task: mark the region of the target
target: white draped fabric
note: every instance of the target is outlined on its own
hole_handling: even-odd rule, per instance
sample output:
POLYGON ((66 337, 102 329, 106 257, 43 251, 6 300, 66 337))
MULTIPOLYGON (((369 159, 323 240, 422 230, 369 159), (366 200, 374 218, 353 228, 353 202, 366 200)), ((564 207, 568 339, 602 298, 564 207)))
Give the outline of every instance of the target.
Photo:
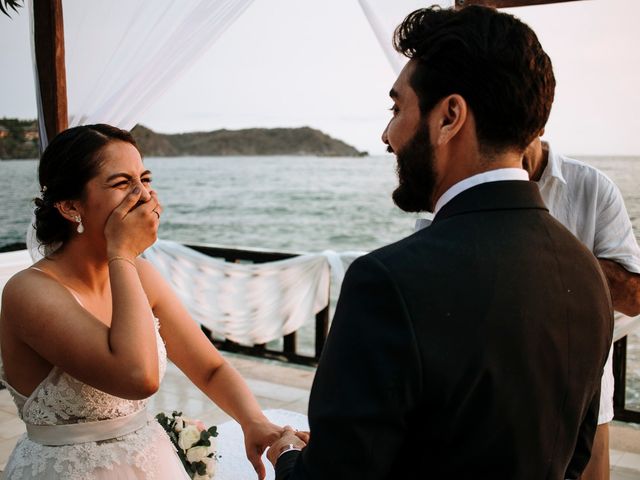
MULTIPOLYGON (((97 123, 107 123, 129 130, 137 123, 140 117, 180 75, 184 74, 215 42, 226 29, 243 13, 253 0, 156 0, 111 0, 107 2, 96 0, 63 0, 69 126, 97 123), (93 26, 98 24, 105 25, 99 32, 93 26)), ((41 138, 46 141, 41 128, 41 138)))
MULTIPOLYGON (((158 241, 144 253, 144 257, 151 262, 171 284, 196 321, 214 332, 216 337, 222 337, 244 345, 263 344, 282 337, 297 330, 329 303, 330 265, 333 265, 333 273, 336 283, 340 281, 344 271, 341 256, 335 253, 326 254, 307 254, 284 260, 257 264, 237 264, 210 257, 174 242, 158 241)), ((344 261, 348 263, 361 253, 344 253, 344 261)))
POLYGON ((394 50, 392 40, 395 29, 409 13, 417 9, 430 5, 438 5, 444 8, 449 8, 454 6, 454 0, 445 0, 426 2, 422 0, 395 0, 392 2, 388 0, 358 0, 361 7, 388 61, 396 74, 399 74, 407 60, 406 58, 394 50))
MULTIPOLYGON (((253 273, 261 270, 272 271, 271 275, 267 275, 267 282, 274 282, 277 277, 273 272, 280 264, 289 269, 290 260, 253 265, 230 264, 206 256, 173 242, 159 241, 144 254, 163 274, 170 282, 193 315, 198 314, 197 320, 215 332, 222 333, 216 325, 230 320, 213 317, 224 315, 223 309, 214 304, 217 300, 210 293, 220 295, 224 292, 234 291, 236 296, 246 294, 256 299, 266 294, 267 284, 260 286, 254 277, 250 288, 263 292, 250 294, 239 289, 242 284, 247 284, 249 267, 253 267, 253 273), (226 277, 225 272, 237 270, 236 274, 226 277), (222 282, 228 285, 213 285, 214 282, 222 282)), ((277 306, 287 301, 296 303, 290 297, 306 290, 311 294, 315 291, 319 298, 311 302, 308 297, 303 301, 308 309, 301 318, 290 322, 285 331, 283 319, 278 317, 273 321, 280 324, 279 337, 293 325, 301 325, 326 305, 326 288, 322 285, 302 287, 304 283, 325 282, 327 265, 330 269, 332 285, 337 293, 345 270, 352 261, 365 252, 324 253, 307 255, 297 258, 301 265, 307 264, 306 268, 291 268, 285 276, 291 276, 293 272, 306 272, 295 281, 289 282, 288 293, 277 292, 277 306), (318 272, 310 266, 314 265, 318 272)), ((4 285, 12 275, 30 266, 31 262, 27 250, 15 252, 0 253, 0 295, 4 285)), ((631 318, 616 312, 614 331, 614 342, 640 328, 640 316, 631 318)), ((251 318, 244 307, 244 330, 248 328, 247 318, 251 318)), ((249 336, 245 333, 243 337, 250 345, 249 336)), ((271 308, 272 314, 276 309, 272 303, 271 308)), ((255 316, 261 322, 266 320, 255 316)), ((239 302, 236 297, 232 302, 239 302)), ((301 306, 297 311, 304 311, 301 306)))
MULTIPOLYGON (((365 253, 356 251, 339 253, 332 251, 303 255, 286 260, 257 264, 242 264, 230 263, 207 256, 177 243, 159 240, 144 253, 144 257, 152 262, 173 287, 196 321, 213 331, 216 335, 247 345, 266 343, 293 332, 311 319, 329 303, 329 281, 334 292, 338 293, 346 270, 353 260, 365 253)), ((33 263, 27 250, 0 254, 0 292, 9 278, 19 271, 28 267, 33 263)))
POLYGON ((133 128, 140 117, 180 75, 184 73, 209 49, 226 29, 243 13, 253 0, 156 0, 111 0, 107 2, 95 0, 64 0, 65 39, 70 126, 97 123, 108 123, 127 130, 133 128), (100 19, 109 35, 97 34, 89 28, 96 23, 90 19, 100 19))
MULTIPOLYGON (((34 13, 33 0, 28 0, 27 5, 29 15, 31 55, 35 83, 36 102, 38 113, 38 123, 40 147, 41 154, 48 143, 48 138, 44 121, 41 94, 38 82, 39 76, 36 60, 35 51, 34 17, 34 13)), ((31 235, 31 231, 27 234, 31 235)))
MULTIPOLYGON (((253 0, 141 0, 63 0, 69 127, 97 123, 106 123, 128 130, 134 127, 143 113, 163 94, 176 79, 187 71, 215 42, 234 21, 246 10, 253 0), (91 27, 98 24, 105 26, 98 33, 91 27)), ((48 140, 44 124, 39 90, 36 84, 41 150, 47 146, 48 140)), ((34 261, 41 259, 31 221, 25 240, 34 261)), ((38 74, 33 47, 33 0, 28 5, 31 21, 32 59, 36 79, 38 74)))
POLYGON ((30 256, 27 250, 21 250, 19 251, 0 253, 0 296, 5 285, 11 277, 20 271, 29 267, 32 263, 30 256))

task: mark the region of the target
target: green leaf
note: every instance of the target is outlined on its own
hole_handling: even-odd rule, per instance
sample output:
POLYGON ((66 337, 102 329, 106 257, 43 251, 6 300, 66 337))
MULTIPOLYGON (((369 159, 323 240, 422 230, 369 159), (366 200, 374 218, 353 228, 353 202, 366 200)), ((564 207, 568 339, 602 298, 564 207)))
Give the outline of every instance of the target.
POLYGON ((23 8, 23 0, 0 0, 0 11, 7 16, 11 18, 9 11, 11 8, 14 12, 18 12, 18 8, 23 8))
POLYGON ((196 470, 199 475, 205 475, 206 473, 206 466, 204 462, 200 461, 195 463, 196 470))

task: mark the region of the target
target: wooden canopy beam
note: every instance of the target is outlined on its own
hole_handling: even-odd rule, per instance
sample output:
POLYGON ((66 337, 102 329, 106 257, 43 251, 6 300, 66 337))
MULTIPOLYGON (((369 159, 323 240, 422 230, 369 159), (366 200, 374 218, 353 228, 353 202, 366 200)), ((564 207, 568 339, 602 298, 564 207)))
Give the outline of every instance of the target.
POLYGON ((62 0, 34 0, 34 37, 36 62, 39 88, 47 139, 51 140, 55 135, 68 127, 65 57, 62 0))
POLYGON ((580 1, 578 0, 455 0, 455 8, 460 9, 467 6, 474 5, 489 6, 487 7, 499 8, 518 7, 566 2, 575 1, 580 1))

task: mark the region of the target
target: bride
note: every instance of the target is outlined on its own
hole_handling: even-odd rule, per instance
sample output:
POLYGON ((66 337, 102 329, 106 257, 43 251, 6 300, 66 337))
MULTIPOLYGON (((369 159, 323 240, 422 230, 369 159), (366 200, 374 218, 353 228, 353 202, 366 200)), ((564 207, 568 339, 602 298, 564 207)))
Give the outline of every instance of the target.
POLYGON ((0 318, 0 379, 10 391, 28 431, 18 442, 5 467, 4 479, 189 479, 166 434, 145 410, 148 398, 157 391, 165 371, 167 356, 208 396, 239 423, 243 431, 247 456, 261 479, 266 474, 260 456, 271 442, 279 437, 280 428, 268 421, 240 375, 228 364, 193 321, 173 291, 152 266, 137 256, 155 241, 162 208, 151 186, 151 172, 144 167, 137 146, 128 132, 104 124, 70 128, 56 137, 44 153, 38 167, 42 196, 36 200, 36 234, 46 256, 30 268, 16 274, 4 288, 0 318))

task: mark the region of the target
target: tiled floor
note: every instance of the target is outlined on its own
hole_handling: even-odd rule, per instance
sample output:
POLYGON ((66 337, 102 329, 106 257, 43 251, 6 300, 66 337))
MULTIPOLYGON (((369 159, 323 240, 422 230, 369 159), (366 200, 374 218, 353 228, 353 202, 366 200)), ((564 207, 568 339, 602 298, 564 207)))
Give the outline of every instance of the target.
MULTIPOLYGON (((243 376, 254 393, 263 409, 275 408, 284 409, 306 414, 309 393, 314 373, 313 369, 305 367, 286 366, 278 362, 260 361, 237 355, 224 354, 243 376)), ((207 425, 224 423, 230 418, 188 381, 176 367, 170 364, 160 390, 150 402, 150 411, 154 413, 161 411, 170 412, 175 409, 181 409, 185 415, 203 420, 207 425)), ((611 427, 611 446, 612 480, 640 480, 640 427, 618 423, 611 427)), ((0 393, 0 472, 4 467, 6 461, 18 437, 25 431, 22 422, 17 418, 16 410, 7 391, 3 389, 0 393)))
MULTIPOLYGON (((241 355, 224 354, 244 378, 263 409, 280 408, 306 414, 310 387, 313 379, 314 369, 297 366, 288 366, 278 362, 250 359, 241 355)), ((173 365, 170 363, 160 390, 149 403, 150 411, 154 413, 161 411, 170 412, 178 408, 182 410, 184 415, 201 419, 206 424, 219 424, 231 419, 199 390, 173 365)))
POLYGON ((640 454, 629 452, 624 452, 615 450, 611 450, 611 454, 610 458, 612 465, 612 479, 617 480, 640 479, 640 454))

